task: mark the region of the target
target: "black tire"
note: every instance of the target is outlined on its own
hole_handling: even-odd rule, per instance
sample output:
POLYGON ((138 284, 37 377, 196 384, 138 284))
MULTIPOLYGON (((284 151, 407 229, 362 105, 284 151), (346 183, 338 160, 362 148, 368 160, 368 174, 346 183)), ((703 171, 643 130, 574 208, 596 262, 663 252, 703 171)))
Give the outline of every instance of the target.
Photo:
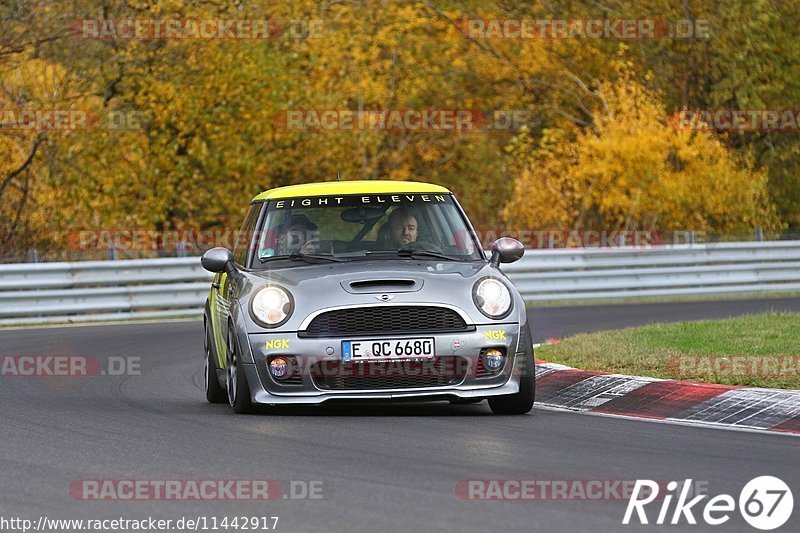
POLYGON ((519 415, 528 413, 533 407, 535 396, 535 370, 533 349, 530 332, 528 331, 525 339, 522 340, 526 343, 525 355, 522 362, 524 366, 520 378, 520 389, 518 393, 502 396, 489 397, 489 406, 494 414, 507 415, 519 415))
POLYGON ((234 412, 238 414, 243 414, 252 412, 253 408, 251 401, 250 391, 245 374, 238 345, 235 334, 231 326, 229 330, 227 358, 227 367, 226 371, 227 379, 227 396, 228 402, 234 412))
POLYGON ((205 359, 204 372, 205 392, 207 401, 211 403, 227 403, 227 396, 226 392, 222 387, 219 382, 217 374, 217 361, 213 354, 213 350, 211 349, 212 343, 209 326, 206 321, 205 326, 205 337, 204 341, 205 359))

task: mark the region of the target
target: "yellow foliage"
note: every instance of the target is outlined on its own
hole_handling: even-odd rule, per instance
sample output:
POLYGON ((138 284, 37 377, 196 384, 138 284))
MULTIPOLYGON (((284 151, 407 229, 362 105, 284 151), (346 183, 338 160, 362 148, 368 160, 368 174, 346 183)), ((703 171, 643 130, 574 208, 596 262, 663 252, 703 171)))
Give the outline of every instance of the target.
MULTIPOLYGON (((0 187, 36 146, 35 158, 0 194, 0 249, 58 244, 58 231, 92 229, 238 228, 249 197, 274 186, 335 179, 412 179, 440 183, 454 191, 477 226, 487 228, 503 223, 538 227, 691 228, 718 232, 778 226, 766 196, 765 176, 749 158, 737 158, 711 133, 677 130, 668 125, 661 96, 635 80, 631 64, 613 62, 637 55, 597 40, 469 40, 459 31, 458 22, 466 17, 552 17, 554 8, 566 18, 606 17, 597 2, 516 3, 468 0, 457 4, 382 1, 322 2, 308 0, 191 3, 180 0, 130 0, 101 10, 108 19, 274 19, 286 30, 295 22, 321 21, 321 33, 309 39, 283 34, 267 40, 93 40, 64 36, 64 21, 102 16, 92 0, 61 2, 30 0, 25 10, 3 11, 4 34, 0 36, 0 52, 20 48, 22 52, 0 53, 0 102, 2 108, 83 109, 104 117, 110 113, 135 113, 142 123, 129 129, 97 128, 84 131, 0 131, 0 187), (471 110, 526 114, 521 131, 323 131, 287 129, 275 118, 289 110, 410 110, 471 110)), ((626 18, 634 18, 664 3, 647 1, 649 8, 621 7, 626 18)))
POLYGON ((516 161, 515 194, 504 212, 505 221, 510 225, 545 228, 656 230, 702 230, 722 233, 751 232, 753 227, 776 229, 779 223, 768 200, 766 172, 754 169, 751 160, 738 158, 710 132, 679 129, 669 123, 660 95, 635 80, 632 64, 619 63, 617 81, 600 83, 601 104, 596 107, 593 127, 581 129, 571 126, 546 131, 535 150, 530 135, 523 134, 510 146, 516 161))

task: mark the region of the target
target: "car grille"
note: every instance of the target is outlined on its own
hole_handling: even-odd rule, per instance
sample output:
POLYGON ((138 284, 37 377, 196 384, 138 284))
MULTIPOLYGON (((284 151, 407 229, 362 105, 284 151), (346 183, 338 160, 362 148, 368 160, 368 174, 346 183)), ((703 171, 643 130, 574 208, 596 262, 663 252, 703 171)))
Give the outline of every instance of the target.
POLYGON ((340 309, 322 313, 313 319, 302 336, 311 337, 334 337, 348 335, 361 335, 403 333, 426 333, 470 331, 474 328, 467 325, 463 318, 452 309, 432 306, 391 306, 379 307, 372 306, 340 309))
POLYGON ((317 388, 324 390, 358 390, 420 388, 451 386, 462 383, 467 373, 468 361, 461 357, 438 357, 433 360, 419 361, 390 361, 359 363, 345 363, 338 361, 328 361, 317 363, 311 368, 311 376, 317 388))
POLYGON ((291 374, 282 380, 280 380, 273 378, 273 380, 279 385, 293 386, 297 386, 302 385, 302 377, 299 372, 291 374))

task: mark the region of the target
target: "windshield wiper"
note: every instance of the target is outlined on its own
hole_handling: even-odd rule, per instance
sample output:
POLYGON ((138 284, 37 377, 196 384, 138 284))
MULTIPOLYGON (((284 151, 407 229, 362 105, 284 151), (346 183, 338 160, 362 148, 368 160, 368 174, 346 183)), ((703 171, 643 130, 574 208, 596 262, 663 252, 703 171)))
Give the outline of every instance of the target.
POLYGON ((430 251, 412 249, 404 248, 406 249, 394 250, 364 250, 360 253, 364 255, 346 255, 346 257, 359 257, 382 256, 390 255, 394 256, 398 256, 405 258, 424 257, 428 257, 451 261, 460 261, 458 258, 430 251))
POLYGON ((336 258, 331 254, 311 254, 299 252, 288 255, 289 260, 326 260, 332 262, 343 262, 343 260, 336 258))
POLYGON ((273 260, 280 259, 287 259, 293 261, 306 261, 311 263, 315 260, 324 260, 332 262, 343 262, 343 260, 336 258, 331 255, 301 253, 293 253, 289 255, 273 256, 264 258, 260 258, 260 262, 263 263, 273 260))
POLYGON ((457 261, 457 259, 447 255, 440 253, 430 251, 422 250, 417 250, 413 248, 401 248, 396 252, 402 257, 415 257, 419 256, 436 258, 444 260, 453 261, 457 261))

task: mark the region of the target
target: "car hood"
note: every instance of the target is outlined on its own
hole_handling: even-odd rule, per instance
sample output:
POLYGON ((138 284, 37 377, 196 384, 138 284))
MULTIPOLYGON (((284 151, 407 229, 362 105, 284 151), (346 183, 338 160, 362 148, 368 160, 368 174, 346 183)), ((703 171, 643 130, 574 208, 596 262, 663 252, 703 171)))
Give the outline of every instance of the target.
MULTIPOLYGON (((379 305, 386 300, 395 305, 406 303, 437 303, 455 306, 467 313, 475 324, 493 322, 477 310, 472 299, 472 289, 477 280, 487 276, 501 278, 516 293, 511 283, 501 271, 485 262, 460 262, 425 260, 371 260, 336 263, 325 263, 310 265, 294 265, 287 268, 242 272, 243 282, 239 292, 239 299, 246 311, 253 293, 263 286, 273 284, 279 285, 290 291, 294 299, 295 307, 291 319, 279 329, 296 331, 304 319, 313 312, 326 308, 350 305, 379 305)), ((245 311, 253 331, 264 332, 245 311)), ((517 322, 513 313, 505 322, 517 322)))

